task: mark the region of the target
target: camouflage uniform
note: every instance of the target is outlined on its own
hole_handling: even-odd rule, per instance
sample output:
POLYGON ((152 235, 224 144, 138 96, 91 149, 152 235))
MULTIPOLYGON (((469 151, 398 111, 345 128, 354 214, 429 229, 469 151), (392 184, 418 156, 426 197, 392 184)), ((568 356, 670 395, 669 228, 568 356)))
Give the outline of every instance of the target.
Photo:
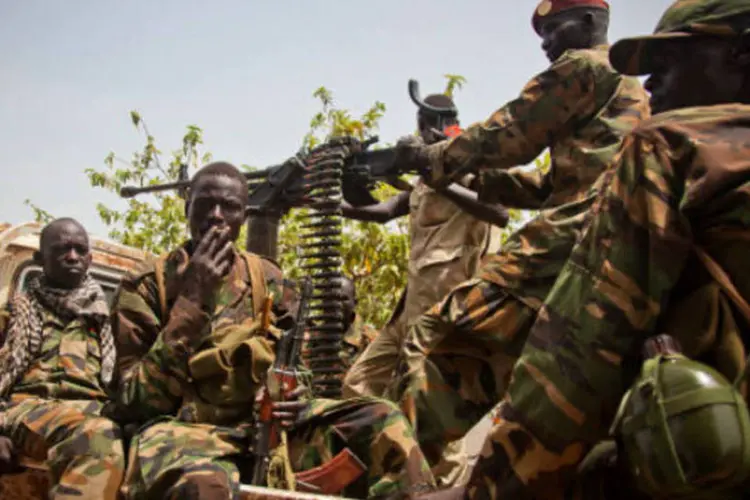
POLYGON ((473 125, 453 140, 428 147, 435 182, 440 180, 448 169, 456 170, 472 162, 483 166, 475 184, 481 200, 516 208, 540 210, 536 217, 510 237, 499 254, 487 257, 476 278, 458 285, 444 299, 419 318, 406 338, 399 370, 400 379, 390 395, 401 400, 403 409, 414 425, 422 447, 431 462, 438 461, 446 442, 462 437, 505 393, 511 368, 520 352, 539 306, 547 294, 580 233, 581 224, 597 190, 591 186, 607 168, 627 132, 649 113, 646 94, 638 80, 620 75, 610 66, 606 45, 591 49, 567 51, 547 70, 533 78, 518 97, 495 112, 486 122, 473 125), (552 166, 547 173, 531 172, 512 167, 529 163, 549 147, 552 166))
MULTIPOLYGON (((121 376, 118 412, 129 419, 148 423, 131 442, 130 461, 123 491, 127 498, 238 498, 241 471, 249 473, 252 463, 252 403, 259 382, 273 361, 279 331, 273 327, 265 332, 249 330, 254 318, 253 288, 261 284, 252 278, 244 257, 236 253, 232 269, 215 297, 213 312, 209 314, 177 294, 181 276, 189 261, 185 248, 180 248, 165 256, 163 268, 151 264, 141 271, 124 279, 114 305, 114 323, 120 357, 119 372, 121 376), (234 415, 200 414, 205 399, 224 388, 209 379, 200 384, 188 363, 213 339, 241 333, 251 349, 234 369, 244 388, 239 394, 247 399, 234 415), (169 339, 185 329, 205 332, 198 345, 183 347, 188 351, 183 355, 169 339), (164 315, 160 303, 166 304, 164 315)), ((356 482, 347 494, 373 497, 433 484, 431 475, 404 416, 392 404, 366 399, 335 401, 316 399, 302 415, 290 438, 290 453, 295 470, 320 464, 347 446, 369 467, 366 480, 356 482)), ((280 326, 289 318, 290 290, 283 288, 280 270, 268 261, 261 261, 268 293, 274 293, 272 324, 280 326)))
MULTIPOLYGON (((101 416, 101 410, 109 398, 100 380, 101 356, 98 334, 79 319, 66 320, 46 309, 42 317, 43 330, 40 350, 19 382, 12 387, 9 399, 1 404, 0 431, 12 440, 20 454, 45 463, 50 467, 52 487, 49 493, 51 498, 93 498, 116 499, 123 476, 125 461, 120 428, 114 422, 101 416)), ((10 338, 0 353, 0 364, 4 367, 12 343, 10 338)))
MULTIPOLYGON (((472 216, 419 179, 416 183, 409 197, 409 215, 410 249, 407 286, 392 317, 382 330, 375 341, 363 354, 347 375, 345 382, 345 394, 382 396, 392 378, 406 331, 427 309, 439 300, 456 285, 474 276, 487 249, 492 232, 491 225, 472 216)), ((461 184, 467 184, 468 176, 461 184)))

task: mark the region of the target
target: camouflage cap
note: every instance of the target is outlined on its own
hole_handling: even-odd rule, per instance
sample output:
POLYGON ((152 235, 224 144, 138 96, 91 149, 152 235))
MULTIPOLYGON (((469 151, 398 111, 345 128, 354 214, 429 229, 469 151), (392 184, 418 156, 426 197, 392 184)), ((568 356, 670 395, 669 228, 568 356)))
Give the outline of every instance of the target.
POLYGON ((748 27, 747 20, 750 13, 750 0, 676 0, 666 11, 658 23, 653 35, 621 39, 611 47, 609 56, 612 64, 619 72, 629 75, 645 75, 653 72, 653 64, 654 51, 663 41, 690 37, 696 35, 735 36, 744 32, 748 27))

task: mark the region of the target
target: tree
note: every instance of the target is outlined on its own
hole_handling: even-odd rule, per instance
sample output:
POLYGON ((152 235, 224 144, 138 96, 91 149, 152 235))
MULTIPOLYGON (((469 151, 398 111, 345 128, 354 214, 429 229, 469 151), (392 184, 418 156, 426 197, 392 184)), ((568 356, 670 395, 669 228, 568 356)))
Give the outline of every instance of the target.
POLYGON ((56 218, 49 212, 41 208, 35 204, 29 199, 26 199, 24 203, 26 206, 30 207, 33 213, 34 219, 37 222, 44 224, 49 223, 56 218))

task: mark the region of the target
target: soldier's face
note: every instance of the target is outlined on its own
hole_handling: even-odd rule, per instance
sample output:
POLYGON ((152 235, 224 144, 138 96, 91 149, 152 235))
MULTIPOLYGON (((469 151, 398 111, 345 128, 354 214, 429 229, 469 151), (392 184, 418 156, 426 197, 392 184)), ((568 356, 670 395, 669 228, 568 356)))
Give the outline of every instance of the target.
POLYGON ((238 180, 224 175, 208 175, 199 179, 197 184, 192 187, 190 201, 187 212, 192 240, 197 243, 208 231, 212 226, 229 227, 231 241, 236 241, 245 218, 245 212, 246 186, 238 180))
POLYGON ((542 48, 550 62, 556 61, 566 50, 590 48, 593 37, 594 20, 591 14, 579 9, 574 9, 553 15, 541 22, 540 27, 540 35, 542 39, 542 48))
POLYGON ((654 69, 644 86, 651 93, 650 104, 654 114, 687 107, 712 105, 736 102, 742 93, 747 69, 738 63, 732 43, 729 39, 706 37, 696 37, 683 39, 665 41, 655 50, 652 64, 654 69))
POLYGON ((91 263, 92 257, 90 251, 88 235, 82 227, 70 221, 63 221, 46 231, 40 246, 40 256, 45 277, 53 286, 66 289, 72 289, 78 287, 84 279, 91 263))
POLYGON ((426 116, 420 112, 417 113, 417 120, 418 130, 421 137, 426 144, 431 144, 438 142, 439 138, 436 137, 432 129, 438 129, 438 123, 436 119, 431 119, 431 117, 426 116))

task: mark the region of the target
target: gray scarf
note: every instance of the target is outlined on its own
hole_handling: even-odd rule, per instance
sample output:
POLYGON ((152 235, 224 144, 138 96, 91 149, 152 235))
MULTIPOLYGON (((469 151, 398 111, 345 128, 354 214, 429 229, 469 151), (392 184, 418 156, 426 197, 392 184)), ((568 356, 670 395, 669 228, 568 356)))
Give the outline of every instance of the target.
POLYGON ((101 369, 100 378, 106 389, 111 382, 116 358, 114 341, 109 318, 109 309, 105 294, 99 284, 87 275, 79 287, 71 290, 55 288, 48 285, 44 277, 32 279, 29 283, 27 293, 17 293, 9 303, 10 317, 5 344, 0 353, 0 397, 7 397, 13 387, 26 372, 31 362, 38 354, 42 345, 43 309, 48 309, 65 321, 81 318, 88 326, 96 329, 99 333, 99 341, 101 352, 101 369))

